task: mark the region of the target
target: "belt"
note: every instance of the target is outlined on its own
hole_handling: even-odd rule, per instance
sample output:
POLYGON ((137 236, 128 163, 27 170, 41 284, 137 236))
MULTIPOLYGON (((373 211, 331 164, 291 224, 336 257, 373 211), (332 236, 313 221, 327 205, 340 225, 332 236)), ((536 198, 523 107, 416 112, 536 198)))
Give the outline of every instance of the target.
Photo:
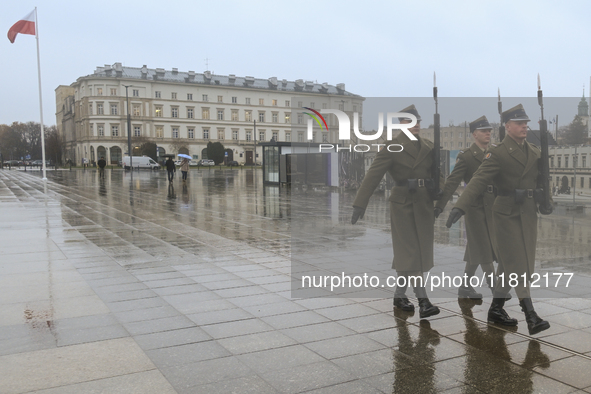
POLYGON ((524 195, 528 198, 533 198, 534 194, 534 189, 517 189, 513 190, 498 190, 496 195, 505 197, 510 196, 514 196, 518 193, 524 193, 524 195))
POLYGON ((427 182, 427 184, 431 182, 431 185, 428 186, 432 186, 432 179, 405 179, 407 180, 395 181, 395 185, 398 186, 408 186, 409 182, 413 183, 416 182, 417 186, 420 187, 425 187, 427 182))

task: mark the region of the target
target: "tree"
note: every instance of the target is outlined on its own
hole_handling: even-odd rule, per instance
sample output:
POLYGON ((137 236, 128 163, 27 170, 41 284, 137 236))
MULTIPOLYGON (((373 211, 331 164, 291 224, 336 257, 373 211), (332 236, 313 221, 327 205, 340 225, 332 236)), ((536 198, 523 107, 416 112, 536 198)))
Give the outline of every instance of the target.
POLYGON ((208 158, 212 160, 217 164, 219 164, 223 162, 225 153, 223 144, 219 142, 213 142, 209 141, 207 145, 207 154, 208 158))
POLYGON ((563 142, 568 145, 583 144, 588 140, 587 131, 587 127, 580 116, 576 115, 573 120, 566 128, 563 135, 563 142))
POLYGON ((154 161, 157 161, 157 145, 154 143, 148 141, 141 144, 139 150, 141 155, 143 156, 147 156, 151 157, 154 161))
POLYGON ((27 155, 27 143, 25 139, 23 131, 21 127, 12 127, 20 125, 18 122, 14 122, 12 126, 4 125, 0 125, 0 150, 4 159, 4 160, 13 159, 18 159, 27 155))
POLYGON ((188 152, 188 147, 186 142, 180 139, 175 139, 170 145, 173 152, 179 154, 177 153, 182 153, 181 150, 187 150, 188 152))
POLYGON ((52 160, 56 164, 62 165, 62 155, 65 145, 63 140, 59 134, 56 126, 52 125, 44 130, 45 140, 46 160, 52 160))

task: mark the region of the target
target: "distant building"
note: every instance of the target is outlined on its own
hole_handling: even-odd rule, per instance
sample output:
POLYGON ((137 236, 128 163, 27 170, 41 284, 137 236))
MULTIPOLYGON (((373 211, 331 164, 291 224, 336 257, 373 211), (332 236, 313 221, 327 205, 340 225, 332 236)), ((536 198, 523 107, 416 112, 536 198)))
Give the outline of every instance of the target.
MULTIPOLYGON (((347 92, 344 84, 330 85, 301 80, 291 81, 279 80, 275 77, 264 79, 231 75, 223 76, 210 73, 181 72, 174 68, 172 70, 126 67, 117 63, 97 68, 93 74, 80 77, 69 86, 60 85, 56 90, 56 107, 57 127, 66 144, 64 158, 79 163, 85 158, 94 163, 103 155, 110 164, 117 164, 127 152, 127 113, 131 114, 132 149, 137 149, 142 142, 154 142, 159 148, 159 154, 189 154, 195 159, 207 158, 207 142, 220 141, 226 149, 228 160, 246 164, 262 161, 260 148, 254 145, 262 141, 307 141, 305 130, 308 119, 302 107, 341 109, 351 117, 353 112, 362 113, 363 97, 347 92), (125 84, 128 85, 129 109, 127 105, 125 84)), ((315 127, 313 142, 338 142, 338 127, 328 127, 329 131, 315 127)), ((325 117, 329 126, 336 126, 336 118, 332 115, 325 117)))

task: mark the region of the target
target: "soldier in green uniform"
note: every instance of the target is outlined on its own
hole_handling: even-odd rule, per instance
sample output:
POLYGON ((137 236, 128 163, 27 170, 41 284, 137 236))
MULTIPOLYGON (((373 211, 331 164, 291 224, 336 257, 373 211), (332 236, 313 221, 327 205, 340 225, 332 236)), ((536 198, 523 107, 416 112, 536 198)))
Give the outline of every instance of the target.
MULTIPOLYGON (((468 279, 458 290, 458 296, 464 298, 478 299, 482 298, 482 294, 476 292, 470 284, 469 280, 475 273, 479 265, 485 274, 490 288, 493 288, 492 278, 494 278, 493 260, 495 260, 495 253, 494 234, 492 226, 492 213, 491 209, 495 198, 493 185, 487 185, 486 190, 467 208, 465 220, 467 243, 464 258, 466 263, 464 273, 468 279)), ((468 185, 473 175, 481 164, 489 146, 492 128, 486 117, 482 116, 469 124, 470 129, 474 142, 469 148, 459 153, 453 170, 446 181, 442 197, 436 204, 435 212, 436 218, 442 211, 462 180, 468 185)))
MULTIPOLYGON (((358 219, 362 218, 371 196, 387 171, 394 180, 396 185, 391 190, 390 207, 392 242, 394 251, 393 266, 399 277, 403 277, 407 280, 399 279, 394 296, 394 306, 406 311, 414 311, 414 306, 405 295, 409 281, 413 283, 414 291, 419 303, 419 313, 421 318, 432 316, 440 312, 438 307, 432 305, 428 298, 423 281, 415 279, 433 268, 434 219, 433 188, 434 184, 431 172, 433 143, 420 137, 420 119, 416 106, 412 105, 400 111, 414 115, 418 123, 409 130, 418 140, 411 140, 403 131, 389 142, 402 145, 404 149, 400 152, 391 152, 383 148, 376 156, 362 183, 354 201, 353 208, 352 224, 356 223, 358 219), (414 280, 408 280, 414 276, 414 280)), ((403 118, 399 120, 401 124, 411 123, 411 119, 403 118)))
POLYGON ((509 317, 503 308, 506 295, 513 285, 524 313, 530 335, 538 333, 549 328, 549 323, 538 316, 534 309, 530 294, 529 285, 534 269, 537 234, 537 213, 548 214, 552 213, 552 207, 538 206, 533 195, 540 193, 549 193, 549 191, 537 189, 538 183, 538 166, 541 155, 540 149, 526 142, 528 117, 522 105, 520 104, 502 113, 503 120, 506 126, 506 137, 499 145, 491 148, 452 210, 446 224, 448 228, 460 218, 487 188, 492 183, 497 187, 497 195, 492 208, 495 237, 498 247, 498 262, 505 275, 504 279, 497 281, 493 300, 488 313, 488 321, 510 326, 517 326, 517 320, 509 317), (517 284, 508 280, 512 274, 518 276, 517 284), (522 275, 526 276, 525 282, 522 275))

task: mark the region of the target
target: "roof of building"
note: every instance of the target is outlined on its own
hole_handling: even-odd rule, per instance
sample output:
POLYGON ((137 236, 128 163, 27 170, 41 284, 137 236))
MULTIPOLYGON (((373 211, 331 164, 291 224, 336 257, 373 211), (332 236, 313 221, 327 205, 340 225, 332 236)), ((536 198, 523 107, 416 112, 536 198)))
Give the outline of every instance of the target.
POLYGON ((256 78, 248 76, 244 77, 238 77, 232 74, 228 75, 215 75, 208 71, 201 73, 197 73, 193 71, 182 72, 175 68, 171 70, 167 70, 160 68, 153 69, 149 68, 145 65, 141 68, 124 66, 120 63, 116 63, 112 65, 99 66, 93 74, 81 78, 95 77, 104 78, 127 78, 140 79, 152 81, 158 81, 219 86, 239 87, 280 91, 339 95, 349 96, 362 98, 361 96, 345 91, 345 83, 340 83, 335 86, 327 83, 320 84, 312 81, 305 81, 301 79, 294 81, 280 80, 275 77, 264 79, 256 78))

